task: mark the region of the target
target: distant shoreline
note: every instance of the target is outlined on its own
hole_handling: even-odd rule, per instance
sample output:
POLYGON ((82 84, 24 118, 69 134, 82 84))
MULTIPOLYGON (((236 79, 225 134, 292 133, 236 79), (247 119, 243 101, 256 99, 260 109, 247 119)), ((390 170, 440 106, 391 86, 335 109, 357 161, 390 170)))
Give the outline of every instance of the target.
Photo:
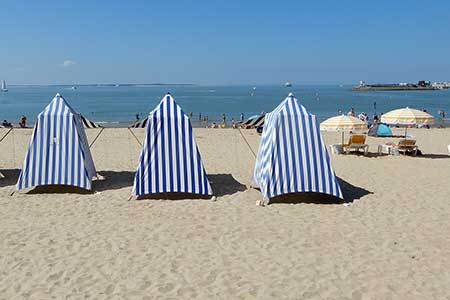
POLYGON ((27 87, 73 87, 71 86, 80 87, 123 87, 144 86, 197 86, 197 84, 185 83, 129 83, 119 83, 115 84, 109 83, 105 83, 107 84, 11 84, 8 86, 27 87))

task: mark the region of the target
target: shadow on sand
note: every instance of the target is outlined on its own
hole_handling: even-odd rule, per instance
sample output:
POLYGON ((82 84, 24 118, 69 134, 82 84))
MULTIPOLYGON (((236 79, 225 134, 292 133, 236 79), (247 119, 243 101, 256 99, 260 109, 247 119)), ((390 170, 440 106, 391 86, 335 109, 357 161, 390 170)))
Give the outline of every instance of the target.
POLYGON ((94 193, 92 191, 83 189, 78 187, 67 185, 44 185, 40 186, 37 186, 28 190, 29 191, 23 190, 28 194, 90 194, 94 193))
MULTIPOLYGON (((231 195, 237 192, 246 190, 246 186, 240 183, 230 174, 213 174, 207 175, 214 196, 221 197, 227 195, 231 195)), ((206 199, 211 199, 212 196, 206 195, 201 195, 189 193, 158 193, 156 194, 152 194, 141 196, 137 198, 138 200, 151 199, 167 200, 206 199)))
POLYGON ((0 172, 2 173, 4 177, 2 178, 0 178, 0 188, 3 187, 7 186, 14 185, 16 184, 21 170, 19 169, 1 169, 0 172))
POLYGON ((135 172, 129 171, 99 171, 98 173, 102 178, 93 181, 92 186, 93 191, 99 192, 109 190, 115 190, 120 189, 126 187, 131 187, 133 184, 135 172))
POLYGON ((416 157, 418 157, 432 159, 449 159, 450 157, 450 155, 442 154, 423 154, 419 156, 416 157))
POLYGON ((338 178, 341 189, 345 200, 327 194, 317 193, 293 193, 279 196, 275 197, 270 200, 270 204, 276 203, 297 204, 304 203, 313 204, 334 205, 336 204, 351 203, 356 200, 358 200, 365 196, 373 193, 363 188, 355 186, 340 178, 338 178))
POLYGON ((220 197, 233 194, 241 191, 245 191, 247 189, 246 186, 237 181, 231 174, 211 174, 213 175, 208 175, 208 179, 211 185, 211 187, 215 196, 220 197))

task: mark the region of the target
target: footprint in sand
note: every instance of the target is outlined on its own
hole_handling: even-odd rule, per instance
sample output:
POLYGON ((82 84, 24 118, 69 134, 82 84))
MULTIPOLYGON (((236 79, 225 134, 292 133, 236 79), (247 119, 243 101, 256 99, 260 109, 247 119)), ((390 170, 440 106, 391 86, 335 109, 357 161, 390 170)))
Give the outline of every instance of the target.
POLYGON ((167 293, 173 290, 175 286, 175 285, 171 283, 167 283, 167 284, 161 286, 157 289, 162 293, 167 293))

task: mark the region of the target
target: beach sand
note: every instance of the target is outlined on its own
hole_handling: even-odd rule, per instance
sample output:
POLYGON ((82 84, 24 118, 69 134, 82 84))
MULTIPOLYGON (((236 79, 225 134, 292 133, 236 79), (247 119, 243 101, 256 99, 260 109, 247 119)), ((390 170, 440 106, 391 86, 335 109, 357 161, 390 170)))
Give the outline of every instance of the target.
MULTIPOLYGON (((126 129, 106 129, 91 149, 97 169, 103 180, 93 181, 94 193, 11 194, 22 164, 31 130, 16 130, 0 144, 0 170, 7 177, 0 180, 0 299, 450 299, 450 159, 446 146, 450 144, 450 129, 413 129, 408 132, 416 136, 424 157, 387 156, 376 157, 377 144, 395 140, 368 137, 370 155, 332 155, 332 162, 349 206, 338 203, 327 204, 322 196, 298 195, 264 207, 254 205, 262 194, 249 187, 255 158, 237 129, 194 129, 195 136, 217 200, 150 200, 128 201, 141 147, 126 129)), ((254 130, 242 131, 253 150, 257 151, 259 137, 254 130)), ((326 144, 340 142, 340 134, 324 133, 326 144)), ((87 130, 89 140, 94 139, 97 129, 87 130)), ((133 130, 139 138, 143 138, 144 130, 133 130)))

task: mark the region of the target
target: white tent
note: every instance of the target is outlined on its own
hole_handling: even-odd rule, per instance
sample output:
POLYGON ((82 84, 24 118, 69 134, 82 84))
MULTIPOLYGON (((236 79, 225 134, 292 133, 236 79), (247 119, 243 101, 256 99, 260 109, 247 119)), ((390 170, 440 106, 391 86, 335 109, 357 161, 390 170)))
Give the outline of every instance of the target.
POLYGON ((326 147, 322 139, 316 117, 309 113, 290 93, 285 100, 271 112, 266 114, 264 127, 257 155, 252 184, 260 188, 265 202, 269 202, 271 198, 284 194, 303 192, 325 193, 336 197, 343 198, 339 184, 332 167, 326 147))
POLYGON ((167 94, 163 98, 159 104, 149 115, 146 122, 146 132, 138 166, 136 171, 132 195, 137 196, 156 193, 188 193, 204 195, 212 195, 212 191, 194 138, 190 121, 188 117, 177 104, 171 95, 167 94))
POLYGON ((34 128, 17 184, 17 190, 20 190, 31 187, 45 185, 70 185, 90 190, 93 176, 96 174, 95 168, 89 148, 81 116, 70 107, 63 97, 57 94, 47 107, 39 114, 34 128))

